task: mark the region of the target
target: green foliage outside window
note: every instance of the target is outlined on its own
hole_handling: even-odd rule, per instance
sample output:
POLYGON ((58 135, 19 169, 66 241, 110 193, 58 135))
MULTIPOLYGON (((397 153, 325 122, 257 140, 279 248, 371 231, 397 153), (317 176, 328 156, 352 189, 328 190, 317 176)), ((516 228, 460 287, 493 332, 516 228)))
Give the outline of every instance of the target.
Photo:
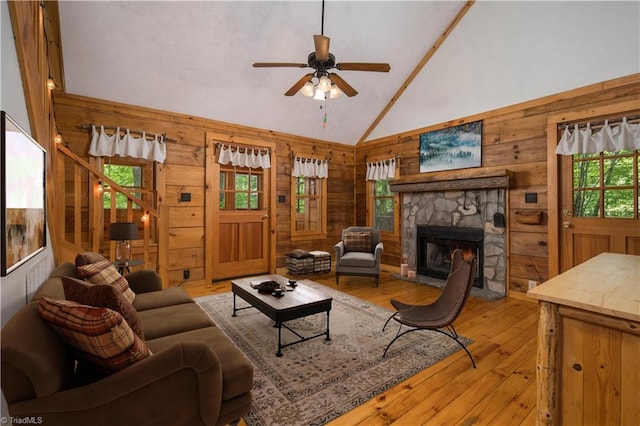
POLYGON ((229 210, 255 210, 260 208, 260 176, 255 174, 236 172, 230 170, 221 172, 220 177, 220 191, 219 208, 229 210))
POLYGON ((590 154, 574 155, 573 160, 573 198, 574 216, 579 217, 634 218, 638 218, 638 200, 634 200, 634 188, 638 188, 638 171, 640 163, 638 152, 628 151, 621 151, 617 153, 590 154), (604 207, 604 212, 600 211, 604 207))
POLYGON ((394 209, 394 195, 390 189, 389 180, 385 179, 373 181, 375 182, 374 193, 374 227, 383 231, 394 231, 394 209))
POLYGON ((306 178, 304 177, 297 177, 296 186, 296 213, 305 213, 306 198, 303 196, 307 195, 307 191, 306 178))
MULTIPOLYGON (((103 167, 103 173, 116 183, 125 188, 129 189, 142 188, 142 168, 138 166, 117 165, 109 164, 105 164, 103 167)), ((116 209, 127 209, 127 197, 121 193, 116 193, 116 209)), ((111 208, 111 191, 105 191, 103 195, 103 207, 107 209, 111 208)), ((132 208, 140 208, 135 203, 132 208)), ((133 192, 139 198, 141 194, 133 192)))

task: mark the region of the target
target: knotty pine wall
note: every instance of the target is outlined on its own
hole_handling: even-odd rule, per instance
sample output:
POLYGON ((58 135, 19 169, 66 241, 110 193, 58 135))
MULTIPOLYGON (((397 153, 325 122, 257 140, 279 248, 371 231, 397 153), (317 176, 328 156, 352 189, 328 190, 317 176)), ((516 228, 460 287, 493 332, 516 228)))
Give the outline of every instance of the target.
MULTIPOLYGON (((482 168, 487 169, 493 168, 508 169, 515 172, 515 185, 509 190, 508 245, 509 294, 516 297, 524 295, 528 289, 528 280, 542 282, 548 279, 548 214, 557 214, 547 211, 547 116, 571 112, 619 103, 638 98, 640 94, 640 74, 601 83, 457 120, 359 144, 356 150, 356 179, 355 183, 356 199, 356 220, 358 224, 366 224, 366 210, 359 206, 365 206, 366 194, 365 176, 367 159, 400 156, 400 174, 405 178, 409 175, 419 175, 419 134, 477 120, 483 120, 482 159, 482 168), (541 225, 525 225, 516 222, 514 216, 516 210, 543 210, 545 219, 541 225), (524 203, 525 192, 534 192, 538 194, 537 203, 524 203)), ((401 245, 399 241, 385 241, 385 263, 398 266, 401 261, 401 245)))
MULTIPOLYGON (((276 142, 275 156, 271 158, 272 166, 277 167, 276 196, 285 196, 285 202, 278 202, 275 208, 276 220, 276 266, 283 266, 286 253, 296 248, 333 252, 332 246, 338 242, 343 228, 354 224, 354 147, 321 141, 193 117, 179 114, 56 92, 53 97, 57 127, 65 142, 74 153, 84 158, 88 158, 87 152, 90 141, 90 132, 79 127, 92 123, 107 126, 116 126, 155 133, 166 133, 167 138, 177 141, 167 143, 167 162, 160 167, 162 175, 162 187, 157 189, 160 194, 164 193, 163 204, 169 206, 169 244, 168 251, 169 285, 176 285, 184 282, 182 270, 190 269, 190 281, 204 280, 205 238, 213 233, 205 228, 205 144, 207 132, 215 132, 237 138, 248 138, 276 142), (290 177, 293 152, 302 152, 329 159, 328 204, 327 239, 292 242, 290 236, 290 177), (179 192, 190 192, 193 200, 188 203, 179 201, 179 192)), ((64 187, 61 181, 58 186, 62 191, 64 187)))

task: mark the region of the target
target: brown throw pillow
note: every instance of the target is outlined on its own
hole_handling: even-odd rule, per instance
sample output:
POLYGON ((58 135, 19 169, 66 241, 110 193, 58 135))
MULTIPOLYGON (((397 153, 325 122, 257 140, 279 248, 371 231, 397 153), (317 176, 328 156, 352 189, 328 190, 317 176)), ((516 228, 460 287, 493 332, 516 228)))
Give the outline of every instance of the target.
POLYGON ((300 249, 296 249, 292 251, 287 253, 286 252, 286 256, 291 258, 300 259, 312 257, 313 255, 307 251, 300 249))
POLYGON ((120 274, 112 263, 101 255, 97 253, 80 253, 76 257, 76 268, 78 276, 93 284, 102 284, 111 285, 118 289, 131 304, 135 299, 135 293, 129 287, 127 280, 120 274))
POLYGON ((345 253, 350 252, 365 252, 372 253, 371 242, 371 231, 354 231, 352 232, 345 232, 343 238, 345 253))
POLYGON ((120 313, 107 308, 93 307, 66 300, 61 300, 44 297, 39 300, 38 312, 42 319, 49 323, 70 347, 79 359, 87 361, 105 372, 117 372, 152 355, 146 345, 131 329, 120 313))
POLYGON ((133 305, 113 286, 100 284, 95 285, 72 277, 64 276, 62 281, 66 299, 72 301, 85 305, 108 308, 120 313, 137 336, 144 340, 143 325, 133 305))

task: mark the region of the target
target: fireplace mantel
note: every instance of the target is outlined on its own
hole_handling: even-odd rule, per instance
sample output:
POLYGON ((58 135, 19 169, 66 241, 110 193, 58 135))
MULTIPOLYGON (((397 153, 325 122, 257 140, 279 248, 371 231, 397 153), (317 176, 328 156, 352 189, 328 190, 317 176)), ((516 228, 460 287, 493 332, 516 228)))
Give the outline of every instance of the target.
POLYGON ((485 189, 508 188, 514 183, 514 172, 504 169, 462 169, 456 170, 404 176, 391 181, 390 186, 391 191, 405 193, 423 192, 446 191, 485 189))

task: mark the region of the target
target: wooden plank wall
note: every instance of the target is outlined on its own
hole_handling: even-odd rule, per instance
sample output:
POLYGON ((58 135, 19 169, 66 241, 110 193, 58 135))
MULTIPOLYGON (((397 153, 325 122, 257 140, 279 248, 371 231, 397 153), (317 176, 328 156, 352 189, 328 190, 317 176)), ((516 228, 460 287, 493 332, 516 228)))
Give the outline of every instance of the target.
MULTIPOLYGON (((80 157, 87 158, 90 132, 79 127, 91 123, 108 126, 117 126, 156 133, 166 133, 167 137, 176 141, 167 143, 167 162, 159 167, 160 187, 158 191, 161 203, 168 207, 169 224, 168 273, 170 286, 184 283, 182 270, 190 269, 190 281, 204 280, 205 237, 213 232, 205 229, 205 148, 207 132, 216 132, 231 137, 276 141, 276 154, 271 163, 277 168, 276 197, 283 196, 285 201, 276 204, 276 266, 283 266, 286 253, 296 248, 308 250, 324 250, 332 253, 332 247, 339 240, 341 229, 354 223, 353 213, 355 209, 353 176, 354 162, 354 147, 299 137, 156 110, 56 92, 54 96, 55 116, 59 132, 70 149, 80 157), (305 152, 329 159, 328 208, 328 233, 326 239, 292 242, 290 236, 290 177, 293 152, 305 152), (190 192, 192 196, 190 203, 180 201, 179 192, 190 192)), ((57 186, 58 190, 65 190, 61 181, 57 186)))
MULTIPOLYGON (((404 179, 409 175, 419 175, 419 135, 425 132, 483 119, 482 168, 506 168, 515 172, 515 186, 509 190, 509 215, 508 226, 510 246, 509 259, 509 295, 525 297, 529 280, 540 282, 548 279, 547 217, 557 212, 547 212, 547 141, 546 128, 548 116, 613 104, 639 98, 640 94, 640 74, 630 76, 581 88, 501 109, 363 143, 357 145, 355 162, 356 166, 356 222, 360 225, 366 224, 366 209, 359 207, 365 205, 366 194, 365 175, 367 158, 400 155, 400 174, 404 179), (521 224, 515 221, 515 211, 543 210, 544 214, 543 224, 535 225, 521 224), (525 203, 524 194, 530 192, 537 193, 537 203, 525 203)), ((385 263, 398 266, 401 261, 401 243, 394 241, 385 241, 385 263)))
MULTIPOLYGON (((61 75, 60 66, 51 66, 47 58, 48 46, 47 34, 44 25, 45 15, 43 10, 45 2, 23 2, 9 1, 8 5, 15 42, 16 50, 20 68, 26 106, 30 124, 30 135, 47 151, 46 162, 47 167, 46 186, 48 191, 55 187, 54 177, 57 172, 50 153, 54 150, 55 121, 52 117, 53 105, 51 91, 47 86, 49 75, 61 75)), ((59 220, 60 207, 57 198, 47 196, 47 213, 48 231, 53 241, 59 240, 62 236, 58 234, 57 229, 51 225, 59 220)), ((48 25, 51 31, 57 30, 57 25, 48 25)), ((13 111, 5 111, 11 116, 13 111)), ((54 246, 54 257, 56 251, 54 246)))

